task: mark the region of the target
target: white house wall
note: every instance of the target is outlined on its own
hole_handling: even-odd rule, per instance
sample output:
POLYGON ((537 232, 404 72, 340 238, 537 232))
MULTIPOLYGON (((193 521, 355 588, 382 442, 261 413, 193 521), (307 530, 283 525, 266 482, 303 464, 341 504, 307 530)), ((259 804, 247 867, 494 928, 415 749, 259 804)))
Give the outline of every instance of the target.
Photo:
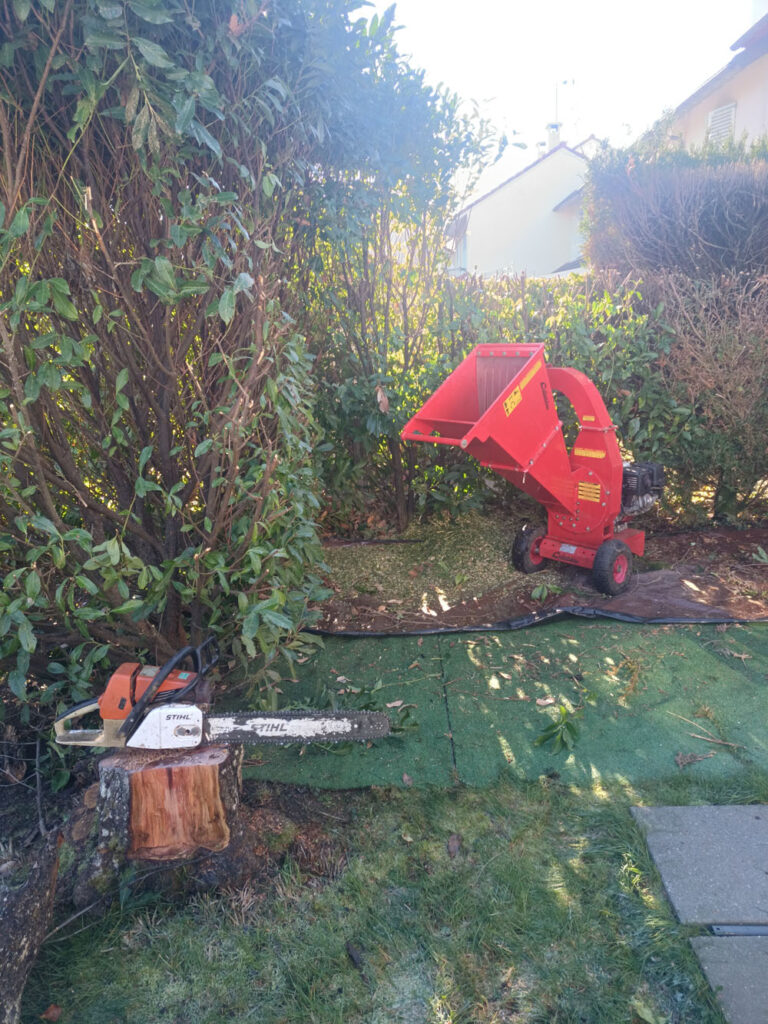
POLYGON ((584 184, 587 161, 571 150, 563 148, 554 151, 536 164, 479 201, 471 208, 465 245, 459 249, 461 267, 469 272, 491 275, 501 273, 526 273, 530 276, 548 276, 561 266, 578 259, 583 242, 579 229, 581 206, 575 199, 556 212, 553 208, 584 184))
POLYGON ((716 88, 692 108, 675 117, 670 132, 680 136, 685 147, 701 147, 707 139, 708 116, 712 110, 735 103, 734 138, 738 141, 745 135, 748 141, 753 141, 768 132, 768 54, 759 58, 716 88))

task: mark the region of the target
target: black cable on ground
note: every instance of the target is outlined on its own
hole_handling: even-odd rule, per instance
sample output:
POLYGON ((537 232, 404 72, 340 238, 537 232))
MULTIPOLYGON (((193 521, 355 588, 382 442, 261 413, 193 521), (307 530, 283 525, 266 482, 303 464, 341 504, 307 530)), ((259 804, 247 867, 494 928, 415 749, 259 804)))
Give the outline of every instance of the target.
POLYGON ((512 631, 527 628, 568 616, 595 619, 604 618, 627 623, 663 625, 690 625, 745 624, 768 622, 768 617, 746 619, 727 616, 690 618, 673 616, 645 617, 581 606, 564 606, 551 608, 515 619, 505 620, 491 624, 487 623, 467 626, 447 626, 398 631, 330 630, 313 627, 303 629, 308 633, 324 637, 363 638, 382 638, 411 637, 482 632, 497 632, 512 631))

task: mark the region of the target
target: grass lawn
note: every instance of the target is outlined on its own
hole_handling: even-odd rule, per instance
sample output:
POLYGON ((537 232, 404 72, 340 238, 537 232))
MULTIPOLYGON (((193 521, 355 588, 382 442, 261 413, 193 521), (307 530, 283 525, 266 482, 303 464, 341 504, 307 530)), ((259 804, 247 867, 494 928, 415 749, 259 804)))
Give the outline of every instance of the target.
MULTIPOLYGON (((696 930, 677 924, 630 810, 631 805, 768 802, 768 738, 764 710, 768 636, 765 627, 647 626, 567 620, 518 633, 328 641, 283 687, 286 700, 412 708, 418 728, 375 745, 346 750, 254 748, 246 772, 253 802, 277 783, 312 785, 325 831, 338 853, 333 866, 313 874, 287 849, 273 878, 228 893, 114 908, 101 921, 70 924, 45 945, 26 989, 23 1021, 58 1020, 65 1024, 212 1024, 225 1021, 296 1024, 724 1024, 722 1015, 687 941, 696 930), (551 743, 535 744, 563 708, 581 732, 574 750, 556 753, 551 743)), ((507 577, 508 526, 475 520, 424 538, 422 554, 416 545, 330 552, 339 594, 386 595, 394 611, 436 595, 451 603, 470 598, 480 585, 495 586, 507 577)))
POLYGON ((82 1024, 210 1024, 231 1021, 393 1024, 539 1022, 658 1024, 723 1022, 686 940, 693 931, 675 922, 644 843, 628 812, 631 804, 768 801, 768 775, 746 771, 724 782, 682 774, 639 791, 628 785, 574 787, 545 777, 529 782, 505 778, 486 788, 375 789, 355 792, 318 792, 333 833, 334 819, 349 821, 335 829, 349 856, 336 878, 304 877, 290 856, 269 889, 248 888, 219 896, 117 911, 72 937, 45 946, 25 993, 24 1022, 35 1022, 51 1003, 62 1008, 60 1022, 82 1024))

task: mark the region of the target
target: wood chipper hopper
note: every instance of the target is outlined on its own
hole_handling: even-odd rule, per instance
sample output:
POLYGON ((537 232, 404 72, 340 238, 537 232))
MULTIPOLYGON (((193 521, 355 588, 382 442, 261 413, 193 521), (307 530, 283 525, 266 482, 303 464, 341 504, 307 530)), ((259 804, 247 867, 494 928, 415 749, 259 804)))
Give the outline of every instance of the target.
POLYGON ((512 556, 515 567, 529 574, 544 568, 546 558, 592 569, 595 585, 607 594, 621 593, 630 583, 633 555, 643 556, 645 532, 627 527, 628 518, 653 506, 663 489, 664 471, 657 463, 623 463, 611 418, 595 386, 580 370, 550 367, 546 364, 543 344, 503 344, 477 345, 403 428, 402 439, 458 446, 542 504, 547 511, 547 527, 525 527, 515 539, 512 556), (562 393, 572 404, 578 423, 578 434, 569 452, 552 392, 562 393))

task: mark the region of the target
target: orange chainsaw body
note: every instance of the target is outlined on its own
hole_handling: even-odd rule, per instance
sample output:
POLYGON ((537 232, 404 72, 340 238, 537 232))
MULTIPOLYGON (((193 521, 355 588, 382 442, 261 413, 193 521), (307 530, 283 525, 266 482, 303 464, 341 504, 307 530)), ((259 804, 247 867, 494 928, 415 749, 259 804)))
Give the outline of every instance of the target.
MULTIPOLYGON (((99 711, 103 720, 122 720, 126 718, 137 701, 144 693, 159 670, 157 666, 145 665, 138 663, 122 663, 109 679, 106 689, 98 699, 99 711)), ((190 671, 173 670, 159 688, 158 693, 165 693, 180 690, 187 686, 196 674, 190 671)))

